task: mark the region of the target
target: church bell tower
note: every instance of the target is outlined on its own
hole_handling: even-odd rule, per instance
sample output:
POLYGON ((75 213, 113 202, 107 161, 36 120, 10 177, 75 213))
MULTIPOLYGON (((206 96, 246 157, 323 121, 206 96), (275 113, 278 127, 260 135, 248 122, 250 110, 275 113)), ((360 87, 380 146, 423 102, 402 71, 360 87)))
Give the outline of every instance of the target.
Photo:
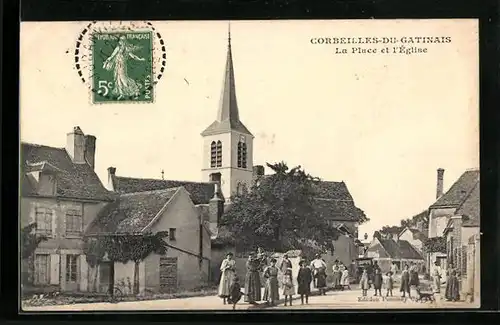
POLYGON ((254 137, 241 121, 239 117, 239 113, 236 96, 234 71, 231 44, 231 34, 229 27, 228 34, 228 43, 226 63, 219 107, 216 120, 205 129, 201 134, 204 140, 203 158, 202 179, 205 181, 215 181, 220 182, 221 189, 225 199, 230 201, 231 197, 237 193, 249 190, 252 183, 253 155, 253 141, 254 137))

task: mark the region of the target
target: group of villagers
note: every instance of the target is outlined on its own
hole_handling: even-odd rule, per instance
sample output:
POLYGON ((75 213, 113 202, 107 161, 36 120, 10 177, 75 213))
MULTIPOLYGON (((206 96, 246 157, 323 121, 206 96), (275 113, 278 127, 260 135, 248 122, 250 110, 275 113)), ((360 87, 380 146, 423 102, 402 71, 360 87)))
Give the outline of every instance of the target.
MULTIPOLYGON (((263 301, 272 306, 277 305, 280 298, 280 287, 281 293, 284 297, 284 306, 288 305, 292 306, 292 297, 296 294, 300 295, 301 300, 301 304, 308 304, 311 291, 311 285, 314 280, 314 287, 318 289, 319 293, 322 295, 326 294, 326 262, 317 254, 314 260, 308 265, 303 258, 299 263, 299 268, 297 274, 293 274, 292 269, 292 263, 287 254, 284 254, 283 259, 278 267, 276 258, 268 258, 260 247, 257 253, 251 253, 246 262, 246 275, 244 281, 244 292, 242 292, 240 282, 236 272, 236 264, 232 253, 228 253, 226 257, 221 264, 221 276, 219 286, 218 294, 223 300, 223 304, 232 304, 234 309, 237 302, 244 296, 244 301, 253 304, 263 301), (294 278, 296 279, 297 287, 297 292, 295 287, 294 278), (264 290, 263 296, 261 293, 262 286, 264 290)), ((340 283, 342 276, 339 276, 340 283)))

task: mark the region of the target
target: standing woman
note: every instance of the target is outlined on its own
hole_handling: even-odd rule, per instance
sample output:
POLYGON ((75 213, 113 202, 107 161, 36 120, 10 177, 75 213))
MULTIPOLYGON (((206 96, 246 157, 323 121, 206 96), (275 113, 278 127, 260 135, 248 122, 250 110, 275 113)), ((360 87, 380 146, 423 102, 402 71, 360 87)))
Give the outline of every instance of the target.
POLYGON ((346 288, 351 289, 350 286, 349 272, 347 268, 344 265, 341 277, 341 281, 342 290, 344 290, 346 288))
POLYGON ((297 278, 298 286, 298 293, 301 297, 301 304, 304 304, 304 295, 305 297, 306 304, 308 304, 308 298, 310 294, 311 285, 312 279, 312 271, 306 265, 304 260, 299 261, 299 269, 297 278))
POLYGON ((218 295, 223 299, 223 303, 226 304, 226 301, 229 297, 231 292, 230 290, 231 284, 235 275, 235 261, 233 258, 233 253, 229 252, 226 256, 226 258, 222 261, 220 269, 221 273, 220 281, 218 291, 218 295))
POLYGON ((412 265, 409 271, 410 275, 409 284, 411 289, 412 287, 415 291, 419 286, 418 268, 416 264, 412 263, 412 265))
POLYGON ((327 288, 326 279, 326 267, 320 267, 317 271, 316 279, 317 283, 317 287, 319 291, 320 295, 326 295, 326 286, 327 288))
POLYGON ((410 276, 408 268, 408 265, 406 264, 401 274, 401 281, 400 292, 402 292, 402 297, 406 297, 405 296, 407 292, 410 299, 411 298, 410 289, 410 276))
POLYGON ((368 273, 367 268, 363 268, 363 270, 360 279, 360 284, 359 284, 362 291, 362 296, 367 296, 367 292, 370 287, 368 273))
POLYGON ((265 288, 263 300, 267 301, 271 305, 275 305, 279 298, 279 293, 278 276, 279 270, 276 266, 276 259, 272 258, 271 261, 271 265, 265 268, 264 273, 265 284, 265 288))
POLYGON ((459 291, 459 283, 456 269, 453 268, 453 265, 450 265, 450 267, 448 271, 447 283, 446 284, 445 296, 446 300, 451 301, 459 301, 460 296, 459 291))
POLYGON ((251 253, 246 263, 247 271, 245 281, 245 302, 249 302, 251 304, 255 304, 256 302, 261 300, 261 287, 259 270, 261 265, 259 260, 255 258, 255 253, 251 253))

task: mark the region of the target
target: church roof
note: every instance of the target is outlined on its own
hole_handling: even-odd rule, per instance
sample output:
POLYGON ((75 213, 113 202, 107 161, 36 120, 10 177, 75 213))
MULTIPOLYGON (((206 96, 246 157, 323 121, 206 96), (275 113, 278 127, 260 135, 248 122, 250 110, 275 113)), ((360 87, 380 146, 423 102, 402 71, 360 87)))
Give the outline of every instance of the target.
MULTIPOLYGON (((128 193, 149 191, 173 188, 183 186, 190 195, 191 199, 195 205, 200 204, 207 204, 214 195, 214 191, 215 187, 213 183, 207 182, 197 182, 187 181, 169 180, 155 179, 135 178, 112 175, 112 179, 114 191, 118 193, 128 193)), ((222 193, 218 194, 222 197, 222 193)))
POLYGON ((24 196, 37 196, 37 192, 35 184, 29 178, 28 173, 35 171, 50 171, 56 173, 56 196, 64 198, 110 201, 114 198, 113 194, 106 190, 92 167, 88 163, 80 164, 75 164, 64 148, 60 148, 22 142, 20 155, 21 165, 21 194, 24 196))
POLYGON ((479 181, 480 174, 479 170, 468 170, 463 173, 460 177, 451 187, 445 194, 438 198, 436 202, 430 208, 449 207, 457 207, 462 204, 469 195, 479 181))
POLYGON ((161 190, 133 193, 122 194, 113 202, 108 204, 99 212, 97 217, 86 232, 89 235, 102 233, 109 234, 141 233, 146 226, 148 226, 172 197, 180 188, 170 188, 161 190))
POLYGON ((239 120, 239 111, 236 96, 234 71, 231 46, 231 39, 229 33, 227 56, 224 77, 217 118, 212 124, 201 133, 204 136, 225 133, 232 131, 238 131, 238 132, 253 136, 243 123, 239 120))

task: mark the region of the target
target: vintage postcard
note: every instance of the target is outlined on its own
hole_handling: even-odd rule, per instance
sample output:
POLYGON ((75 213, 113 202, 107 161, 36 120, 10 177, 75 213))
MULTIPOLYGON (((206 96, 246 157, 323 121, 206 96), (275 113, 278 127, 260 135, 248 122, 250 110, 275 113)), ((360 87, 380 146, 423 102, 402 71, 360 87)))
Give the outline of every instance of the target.
POLYGON ((23 312, 54 311, 231 310, 387 309, 480 308, 480 270, 478 21, 464 19, 441 20, 163 21, 22 22, 20 41, 21 142, 20 147, 20 303, 23 312))

